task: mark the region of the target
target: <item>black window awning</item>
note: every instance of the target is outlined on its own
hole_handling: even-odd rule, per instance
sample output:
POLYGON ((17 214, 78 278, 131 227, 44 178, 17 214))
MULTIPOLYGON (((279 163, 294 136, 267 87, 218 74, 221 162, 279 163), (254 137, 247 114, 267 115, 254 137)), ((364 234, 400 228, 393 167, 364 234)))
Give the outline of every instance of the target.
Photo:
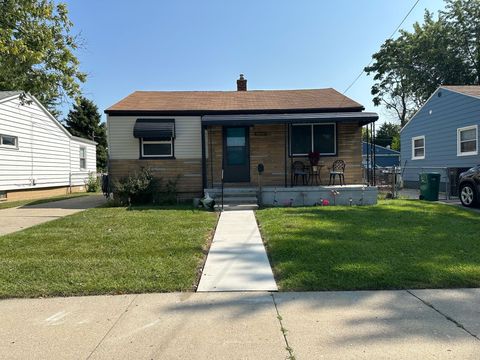
POLYGON ((154 139, 169 139, 175 137, 175 124, 174 119, 137 119, 134 127, 133 134, 135 138, 154 139))

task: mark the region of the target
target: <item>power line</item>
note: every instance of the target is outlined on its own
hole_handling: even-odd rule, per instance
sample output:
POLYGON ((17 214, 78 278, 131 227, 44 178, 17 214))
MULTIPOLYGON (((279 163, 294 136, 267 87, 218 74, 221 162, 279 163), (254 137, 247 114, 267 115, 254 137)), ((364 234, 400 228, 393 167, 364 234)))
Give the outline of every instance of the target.
MULTIPOLYGON (((393 37, 400 28, 411 13, 415 8, 419 2, 421 0, 416 0, 415 2, 408 12, 404 17, 400 23, 395 29, 388 39, 392 39, 393 37)), ((363 67, 362 71, 361 71, 349 86, 344 90, 343 94, 345 94, 358 80, 363 74, 365 71, 365 67, 363 67)), ((374 60, 373 58, 372 58, 366 67, 370 66, 374 60)))

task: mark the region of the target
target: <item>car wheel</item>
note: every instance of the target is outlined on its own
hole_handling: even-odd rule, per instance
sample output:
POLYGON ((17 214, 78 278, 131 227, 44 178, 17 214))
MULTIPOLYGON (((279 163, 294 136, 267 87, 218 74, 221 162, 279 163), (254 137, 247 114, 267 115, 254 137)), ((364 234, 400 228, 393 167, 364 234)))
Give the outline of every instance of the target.
POLYGON ((469 184, 465 184, 461 186, 460 191, 460 199, 462 204, 467 207, 471 207, 475 206, 476 202, 476 197, 477 195, 473 185, 469 184))

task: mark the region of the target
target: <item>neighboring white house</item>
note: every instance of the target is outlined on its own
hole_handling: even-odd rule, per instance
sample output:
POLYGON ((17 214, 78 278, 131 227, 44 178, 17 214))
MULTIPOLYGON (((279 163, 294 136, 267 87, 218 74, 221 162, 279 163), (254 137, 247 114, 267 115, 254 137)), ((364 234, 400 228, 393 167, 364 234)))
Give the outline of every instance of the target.
POLYGON ((84 190, 86 181, 90 173, 96 173, 96 142, 73 136, 47 111, 35 97, 27 94, 25 99, 20 99, 21 91, 0 91, 0 200, 11 200, 69 193, 84 190))

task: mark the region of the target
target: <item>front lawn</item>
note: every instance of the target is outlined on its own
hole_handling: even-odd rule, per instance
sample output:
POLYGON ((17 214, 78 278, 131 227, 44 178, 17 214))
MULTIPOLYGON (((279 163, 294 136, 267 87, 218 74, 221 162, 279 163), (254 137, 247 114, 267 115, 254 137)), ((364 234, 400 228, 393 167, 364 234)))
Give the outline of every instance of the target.
POLYGON ((150 208, 96 208, 57 220, 42 224, 20 232, 0 237, 0 297, 25 297, 133 293, 148 292, 191 291, 197 279, 197 270, 204 257, 204 251, 216 222, 216 214, 182 207, 165 208, 150 208))
POLYGON ((351 207, 269 208, 258 211, 257 216, 280 290, 333 290, 473 287, 480 287, 480 214, 453 206, 410 200, 380 201, 377 206, 351 207))

